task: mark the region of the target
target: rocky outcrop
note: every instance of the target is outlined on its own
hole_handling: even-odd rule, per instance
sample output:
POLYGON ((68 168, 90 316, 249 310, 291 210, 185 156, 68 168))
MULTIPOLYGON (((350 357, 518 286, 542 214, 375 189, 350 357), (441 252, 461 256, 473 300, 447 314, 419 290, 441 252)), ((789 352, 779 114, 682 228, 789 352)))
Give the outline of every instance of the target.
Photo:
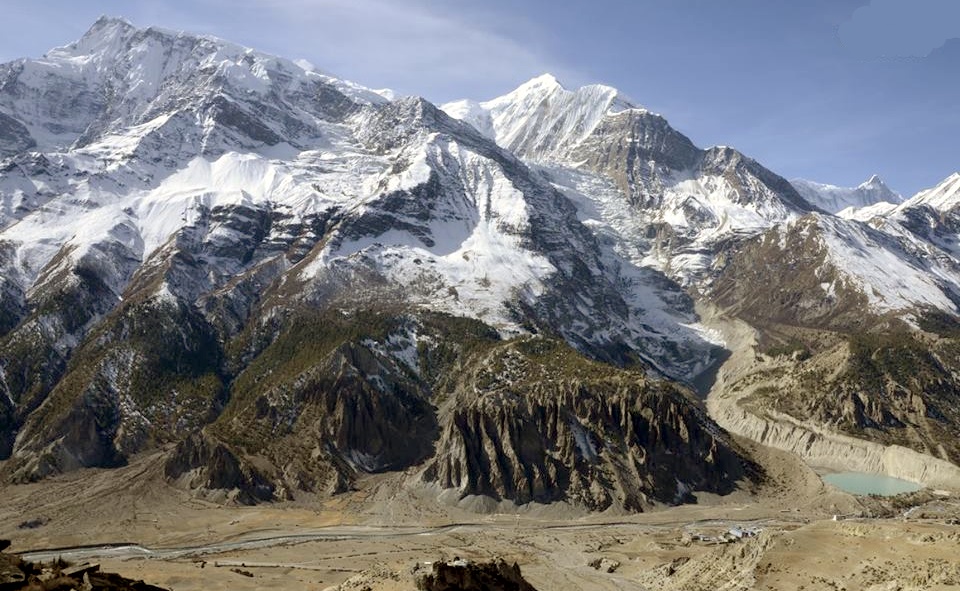
POLYGON ((447 411, 441 414, 443 429, 436 453, 420 476, 423 481, 458 490, 461 496, 483 495, 516 503, 566 501, 601 511, 612 506, 632 511, 644 510, 654 503, 674 504, 695 501, 695 490, 725 494, 757 475, 754 466, 742 458, 740 451, 680 390, 662 383, 649 383, 638 373, 608 369, 578 359, 561 344, 547 340, 537 339, 506 345, 477 363, 481 369, 459 384, 447 411))
POLYGON ((0 396, 0 458, 7 458, 12 451, 13 447, 16 424, 16 415, 15 408, 11 400, 5 396, 0 396))
POLYGON ((852 281, 831 265, 828 250, 822 239, 822 232, 816 216, 807 216, 786 227, 778 227, 745 242, 731 252, 727 263, 710 288, 710 299, 733 316, 740 318, 759 328, 778 323, 793 325, 847 329, 863 327, 866 319, 867 298, 852 281), (829 293, 825 293, 824 285, 829 286, 829 293))
POLYGON ((668 183, 671 172, 695 167, 702 157, 702 152, 685 136, 673 129, 663 117, 643 110, 629 110, 604 117, 593 131, 571 154, 571 160, 583 162, 582 166, 605 175, 614 180, 627 198, 638 207, 648 208, 659 206, 664 187, 668 183))
POLYGON ((36 143, 30 135, 29 130, 19 121, 1 112, 0 113, 0 157, 15 155, 36 146, 36 143))
POLYGON ((302 492, 337 493, 350 490, 363 474, 415 470, 402 479, 408 487, 451 489, 460 497, 479 495, 520 504, 562 501, 591 509, 644 510, 657 503, 675 504, 695 501, 698 490, 726 494, 758 478, 757 469, 684 392, 665 383, 648 381, 640 371, 619 370, 586 358, 556 339, 532 338, 504 342, 480 323, 457 318, 396 316, 368 312, 351 317, 299 313, 274 332, 275 340, 262 348, 233 383, 233 395, 220 417, 199 434, 179 444, 166 462, 166 474, 176 484, 210 498, 252 502, 296 496, 302 492))
POLYGON ((164 464, 164 475, 171 481, 202 496, 221 501, 226 500, 248 505, 266 501, 284 500, 284 494, 251 463, 240 458, 229 447, 206 434, 193 434, 179 444, 164 464))
MULTIPOLYGON (((74 247, 64 247, 42 271, 24 304, 28 312, 10 332, 0 338, 0 372, 4 377, 1 387, 16 409, 13 427, 18 430, 26 418, 42 404, 67 370, 67 362, 76 346, 88 333, 99 319, 111 310, 120 297, 114 286, 124 283, 138 263, 128 249, 116 244, 102 245, 79 257, 74 256, 74 247)), ((5 459, 10 453, 4 454, 0 443, 0 459, 5 459)))
MULTIPOLYGON (((19 556, 0 551, 0 589, 4 591, 51 591, 81 589, 92 591, 168 591, 162 588, 147 584, 142 581, 128 579, 118 574, 101 571, 99 564, 89 564, 71 565, 58 560, 51 564, 37 564, 22 560, 19 556)), ((0 550, 4 549, 11 544, 6 540, 0 540, 0 550)))
POLYGON ((430 572, 418 575, 416 579, 417 589, 421 591, 537 591, 522 576, 519 565, 515 563, 511 565, 499 558, 491 562, 480 563, 457 559, 451 562, 439 561, 433 563, 430 568, 430 572))
POLYGON ((231 397, 219 417, 200 434, 179 443, 167 461, 167 476, 183 488, 197 490, 205 497, 225 497, 248 503, 292 497, 301 492, 332 494, 350 490, 358 475, 405 470, 432 455, 439 426, 428 387, 410 368, 413 359, 395 356, 400 347, 407 351, 407 319, 359 315, 355 317, 301 312, 279 327, 263 328, 269 344, 251 345, 259 350, 233 382, 231 397))

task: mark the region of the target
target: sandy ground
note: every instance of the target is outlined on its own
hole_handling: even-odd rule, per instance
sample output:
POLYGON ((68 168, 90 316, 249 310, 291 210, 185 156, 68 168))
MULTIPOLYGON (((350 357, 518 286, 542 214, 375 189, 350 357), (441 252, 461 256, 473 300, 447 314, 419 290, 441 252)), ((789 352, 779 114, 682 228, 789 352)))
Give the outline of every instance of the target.
POLYGON ((358 492, 331 499, 255 507, 227 507, 197 500, 155 478, 159 458, 149 457, 121 470, 79 472, 40 483, 5 488, 0 501, 0 537, 13 539, 13 552, 94 544, 137 543, 156 552, 146 555, 139 549, 92 550, 88 558, 113 571, 179 591, 198 589, 361 589, 377 590, 414 589, 412 571, 426 562, 457 557, 482 561, 498 556, 519 563, 526 578, 539 590, 612 590, 819 589, 889 591, 960 589, 960 526, 953 524, 960 513, 960 499, 938 499, 904 517, 900 507, 889 517, 833 520, 833 514, 860 515, 869 510, 855 498, 822 485, 814 473, 788 455, 761 448, 755 450, 770 473, 770 483, 756 494, 739 493, 723 498, 702 495, 697 505, 661 509, 638 515, 588 515, 561 505, 479 513, 441 504, 428 491, 415 495, 398 487, 394 479, 371 479, 358 492), (725 544, 697 539, 715 537, 738 525, 758 528, 759 536, 725 544), (589 566, 599 558, 619 565, 611 572, 589 566), (43 524, 32 528, 18 527, 28 520, 43 524))

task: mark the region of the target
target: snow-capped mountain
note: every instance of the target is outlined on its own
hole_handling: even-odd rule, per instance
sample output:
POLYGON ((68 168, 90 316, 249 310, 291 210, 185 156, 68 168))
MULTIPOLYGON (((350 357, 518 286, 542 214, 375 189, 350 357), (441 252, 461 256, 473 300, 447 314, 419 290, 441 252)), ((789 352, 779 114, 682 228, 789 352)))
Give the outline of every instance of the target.
POLYGON ((908 235, 914 240, 924 245, 932 245, 934 249, 929 256, 931 260, 946 265, 960 259, 960 181, 960 174, 955 173, 934 187, 922 191, 895 208, 884 212, 873 222, 887 230, 908 235))
MULTIPOLYGON (((77 42, 52 50, 40 59, 23 59, 3 65, 0 72, 6 86, 0 102, 7 121, 17 121, 27 135, 18 135, 23 145, 45 152, 56 149, 85 147, 97 140, 108 140, 114 131, 138 141, 189 114, 202 133, 226 133, 225 143, 251 147, 257 142, 267 145, 316 138, 315 119, 326 119, 312 100, 325 84, 359 103, 376 103, 385 100, 373 92, 302 67, 292 62, 208 37, 199 37, 156 28, 138 29, 122 19, 102 18, 77 42), (260 123, 259 119, 280 116, 284 107, 305 115, 297 118, 260 123), (244 111, 242 104, 257 96, 262 112, 244 111), (226 129, 214 129, 214 122, 223 123, 226 129), (229 133, 242 125, 244 134, 229 133), (247 98, 238 105, 228 99, 247 98)), ((11 153, 13 146, 3 148, 11 153)))
POLYGON ((758 239, 770 230, 789 234, 794 227, 816 228, 827 260, 877 311, 894 309, 906 313, 918 307, 952 310, 960 278, 938 253, 938 247, 895 226, 877 229, 861 224, 875 218, 884 219, 915 204, 947 204, 955 191, 954 177, 906 202, 876 175, 853 189, 797 180, 788 182, 732 148, 720 147, 701 150, 659 116, 634 105, 608 86, 590 86, 574 91, 564 89, 552 76, 542 76, 503 96, 483 103, 460 101, 443 106, 450 114, 470 120, 505 147, 517 149, 578 204, 581 218, 597 231, 613 237, 618 251, 641 267, 661 270, 683 285, 709 295, 712 284, 745 241, 758 239), (565 139, 542 150, 532 149, 547 140, 525 141, 536 137, 565 139))
POLYGON ((927 206, 942 212, 952 211, 960 202, 960 173, 954 173, 934 187, 920 192, 916 195, 900 205, 899 211, 921 206, 927 206))
MULTIPOLYGON (((549 78, 541 78, 503 97, 482 103, 454 103, 444 107, 453 115, 471 120, 503 146, 524 149, 526 158, 577 204, 581 219, 639 267, 660 270, 689 289, 699 302, 752 325, 761 343, 779 343, 814 359, 811 364, 777 370, 799 384, 797 397, 815 391, 816 404, 787 403, 776 395, 784 383, 766 381, 765 373, 728 386, 737 392, 761 383, 768 389, 750 399, 756 408, 786 410, 796 421, 815 419, 854 434, 924 449, 939 439, 930 433, 960 432, 960 419, 951 412, 922 416, 914 409, 950 406, 956 385, 934 394, 918 390, 907 375, 889 374, 887 382, 917 397, 913 407, 864 384, 889 367, 867 370, 861 362, 836 367, 837 351, 825 345, 842 333, 854 342, 864 334, 894 333, 874 351, 894 359, 925 348, 900 335, 901 326, 909 335, 920 326, 943 333, 957 315, 960 298, 957 222, 939 212, 950 207, 954 179, 905 203, 877 177, 851 190, 796 181, 795 186, 730 147, 700 150, 659 116, 625 102, 613 91, 600 95, 590 88, 567 92, 549 78), (810 367, 822 365, 843 378, 834 388, 856 391, 851 401, 840 404, 808 383, 810 367), (550 114, 552 104, 577 104, 574 113, 591 113, 589 118, 550 114), (551 130, 563 130, 563 142, 547 143, 551 130), (492 124, 501 113, 510 113, 509 127, 492 124), (863 425, 887 425, 878 432, 862 432, 863 425)), ((938 356, 938 361, 924 361, 924 381, 954 385, 951 359, 938 356)), ((957 462, 960 447, 940 448, 935 455, 957 462)), ((738 422, 727 423, 731 427, 753 433, 738 422)), ((738 407, 734 416, 752 413, 738 407)))
POLYGON ((903 200, 901 195, 891 190, 878 175, 874 175, 870 178, 856 187, 841 187, 800 179, 791 180, 791 183, 808 202, 830 213, 850 216, 846 212, 879 205, 884 203, 895 205, 900 204, 903 200))
POLYGON ((626 239, 618 248, 640 266, 662 270, 686 287, 708 281, 718 245, 742 235, 753 235, 777 223, 791 220, 811 210, 811 206, 783 179, 732 148, 718 147, 702 150, 670 126, 663 117, 635 105, 610 86, 595 85, 569 91, 548 75, 534 79, 502 97, 480 103, 460 101, 442 106, 450 114, 470 122, 507 149, 513 150, 544 172, 556 186, 580 203, 581 215, 589 224, 610 227, 612 234, 626 239))
MULTIPOLYGON (((13 90, 0 103, 12 118, 29 119, 35 146, 46 150, 12 157, 2 182, 5 235, 20 265, 5 276, 16 277, 25 294, 53 261, 80 261, 100 241, 122 245, 131 260, 150 261, 182 228, 201 226, 206 249, 233 251, 245 238, 234 224, 215 218, 234 215, 251 224, 269 246, 238 267, 236 262, 218 260, 201 286, 190 286, 194 297, 292 241, 314 220, 336 218, 338 234, 297 271, 301 282, 328 276, 330 270, 356 265, 398 284, 434 285, 422 292, 419 302, 444 311, 464 311, 510 332, 520 321, 502 306, 519 293, 531 301, 545 294, 549 281, 578 269, 616 283, 622 276, 605 276, 599 260, 571 260, 572 253, 601 257, 590 236, 551 187, 467 127, 451 121, 424 100, 406 99, 390 104, 376 94, 283 60, 217 40, 153 29, 140 30, 121 20, 102 19, 77 43, 53 51, 40 60, 19 62, 7 71, 4 86, 13 90), (112 98, 89 103, 76 118, 60 104, 75 100, 71 94, 53 92, 48 118, 30 119, 27 106, 36 104, 41 79, 55 89, 78 85, 86 95, 112 98), (54 195, 68 195, 58 224, 38 209, 54 195), (552 235, 572 244, 543 244, 552 235)), ((105 281, 119 296, 129 278, 129 269, 105 281)), ((638 314, 657 306, 650 300, 638 314)))
MULTIPOLYGON (((0 453, 14 478, 23 481, 82 466, 110 466, 167 441, 188 446, 170 467, 172 479, 204 466, 195 462, 223 446, 249 470, 236 447, 246 434, 229 426, 249 409, 275 417, 272 429, 291 429, 279 416, 317 403, 303 390, 345 372, 360 381, 334 394, 359 397, 362 405, 401 405, 377 420, 407 420, 427 428, 421 451, 397 457, 395 445, 373 446, 355 431, 335 445, 318 439, 322 477, 295 485, 313 490, 349 478, 353 470, 371 471, 423 459, 438 421, 428 401, 467 352, 443 343, 458 324, 430 322, 437 314, 480 322, 483 348, 502 338, 556 335, 588 357, 688 381, 712 365, 720 351, 715 338, 699 326, 690 297, 658 270, 639 267, 593 233, 571 201, 544 176, 476 130, 419 98, 393 99, 283 59, 215 39, 156 29, 139 29, 124 20, 103 18, 77 43, 0 67, 0 108, 6 128, 0 172, 0 385, 5 419, 0 430, 0 453), (356 335, 364 315, 330 337, 343 345, 319 353, 264 397, 246 398, 245 378, 269 366, 273 376, 285 375, 275 347, 315 315, 362 312, 389 316, 402 331, 356 335), (399 400, 370 402, 399 390, 410 395, 399 400), (211 432, 185 442, 182 435, 206 430, 211 432)), ((245 494, 258 496, 260 478, 246 471, 245 494)), ((342 421, 336 429, 373 428, 370 420, 342 421)), ((289 483, 281 463, 267 481, 289 483)), ((676 480, 664 479, 671 490, 644 492, 675 497, 676 480)), ((328 404, 357 411, 341 398, 328 404)), ((383 441, 402 434, 382 432, 383 441)), ((289 454, 275 449, 279 463, 289 454)))
POLYGON ((116 466, 141 452, 172 445, 164 470, 168 480, 216 496, 230 490, 245 502, 295 496, 297 491, 345 491, 360 473, 398 471, 410 486, 437 486, 523 502, 573 499, 593 508, 642 508, 652 501, 681 502, 695 489, 725 492, 755 474, 749 459, 676 383, 695 384, 724 357, 722 336, 700 324, 695 303, 711 306, 777 340, 783 326, 845 335, 881 318, 917 328, 934 312, 955 318, 960 297, 955 178, 900 205, 878 208, 879 197, 900 200, 876 178, 853 190, 822 191, 809 195, 732 147, 700 148, 665 120, 604 85, 568 90, 546 74, 497 99, 435 106, 424 99, 373 91, 294 62, 222 41, 103 18, 80 40, 42 56, 0 65, 0 462, 7 477, 21 482, 84 466, 116 466), (843 218, 831 214, 839 205, 872 205, 843 218))
POLYGON ((551 162, 569 157, 571 150, 584 141, 607 116, 628 111, 645 111, 620 94, 616 89, 603 85, 589 85, 573 91, 568 90, 552 75, 546 74, 525 83, 507 95, 480 104, 467 99, 446 104, 440 107, 453 117, 467 122, 502 146, 526 160, 551 162))

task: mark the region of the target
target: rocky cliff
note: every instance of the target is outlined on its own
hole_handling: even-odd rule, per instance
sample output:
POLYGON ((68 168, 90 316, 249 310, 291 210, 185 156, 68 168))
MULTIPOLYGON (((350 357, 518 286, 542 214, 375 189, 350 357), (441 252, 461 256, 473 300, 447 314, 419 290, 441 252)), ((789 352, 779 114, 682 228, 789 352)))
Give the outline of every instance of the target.
POLYGON ((424 481, 459 490, 462 495, 484 495, 523 502, 567 500, 600 510, 613 506, 638 511, 654 502, 675 503, 695 499, 694 491, 731 492, 736 481, 748 481, 759 476, 756 467, 742 460, 742 452, 698 409, 687 393, 662 383, 650 382, 635 372, 615 370, 584 360, 556 341, 535 338, 503 345, 471 361, 456 381, 452 398, 441 407, 442 427, 437 453, 420 476, 424 481))

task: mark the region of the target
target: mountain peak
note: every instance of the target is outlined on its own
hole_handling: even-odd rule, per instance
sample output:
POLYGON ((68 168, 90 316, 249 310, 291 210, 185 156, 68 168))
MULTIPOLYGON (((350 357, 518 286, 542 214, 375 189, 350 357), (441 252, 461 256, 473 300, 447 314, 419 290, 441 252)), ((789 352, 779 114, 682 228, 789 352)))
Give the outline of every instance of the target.
POLYGON ((843 187, 800 179, 790 181, 793 186, 808 202, 829 212, 835 214, 848 209, 857 209, 871 206, 882 203, 900 204, 903 200, 902 196, 890 189, 878 175, 874 174, 867 180, 855 187, 843 187))
POLYGON ((78 43, 82 43, 84 40, 88 41, 109 39, 136 31, 138 28, 125 18, 106 15, 102 15, 96 20, 82 37, 78 43))
POLYGON ((483 104, 493 104, 506 101, 514 101, 528 97, 553 96, 572 97, 579 103, 589 102, 594 103, 602 103, 605 108, 614 112, 638 108, 637 104, 615 87, 601 83, 587 85, 572 89, 564 85, 557 77, 550 73, 544 73, 525 82, 512 91, 501 97, 488 101, 483 104))
POLYGON ((84 34, 80 39, 65 46, 55 48, 47 53, 46 57, 56 58, 61 57, 71 58, 100 56, 102 60, 110 61, 121 52, 124 44, 138 33, 139 29, 129 21, 123 18, 104 15, 98 18, 84 34))
POLYGON ((544 73, 527 81, 519 86, 517 90, 524 89, 541 88, 566 90, 565 86, 559 81, 557 77, 550 73, 544 73))
MULTIPOLYGON (((349 107, 332 92, 322 98, 312 94, 320 84, 325 91, 335 90, 357 105, 384 103, 385 99, 372 91, 286 59, 213 37, 154 27, 140 28, 121 18, 102 15, 77 41, 48 50, 41 58, 23 60, 23 66, 9 74, 16 82, 0 81, 22 89, 15 95, 7 95, 0 123, 7 117, 18 121, 16 142, 1 137, 0 153, 11 149, 3 146, 36 147, 40 152, 87 146, 106 136, 153 121, 192 109, 201 116, 234 122, 235 132, 245 138, 258 137, 249 145, 274 145, 282 138, 293 139, 311 134, 312 125, 293 114, 286 124, 278 122, 272 129, 262 124, 266 111, 283 107, 270 104, 265 97, 275 91, 302 103, 303 108, 313 113, 323 101, 332 118, 349 107)), ((233 139, 223 141, 231 145, 246 141, 233 139)))
POLYGON ((873 174, 870 178, 859 185, 858 188, 870 189, 871 188, 887 188, 886 184, 879 175, 873 174))
POLYGON ((856 189, 865 195, 869 195, 869 199, 875 203, 882 202, 897 204, 903 201, 903 197, 898 193, 889 188, 885 181, 877 174, 873 174, 868 180, 860 184, 856 189))
POLYGON ((522 103, 537 104, 544 100, 570 93, 553 74, 546 73, 530 79, 504 95, 481 104, 485 106, 508 103, 522 103))
POLYGON ((917 205, 927 205, 941 211, 953 210, 960 205, 960 172, 955 172, 939 183, 935 187, 922 191, 904 203, 901 207, 908 208, 917 205))
POLYGON ((113 27, 136 28, 130 21, 123 17, 114 16, 103 14, 93 24, 90 30, 104 29, 105 28, 113 27))
POLYGON ((468 100, 455 101, 441 106, 450 116, 467 122, 502 146, 517 152, 522 157, 534 160, 547 160, 558 158, 588 137, 606 117, 633 110, 641 110, 614 87, 598 84, 583 86, 573 90, 568 89, 552 74, 546 73, 529 80, 505 95, 480 103, 468 100))

